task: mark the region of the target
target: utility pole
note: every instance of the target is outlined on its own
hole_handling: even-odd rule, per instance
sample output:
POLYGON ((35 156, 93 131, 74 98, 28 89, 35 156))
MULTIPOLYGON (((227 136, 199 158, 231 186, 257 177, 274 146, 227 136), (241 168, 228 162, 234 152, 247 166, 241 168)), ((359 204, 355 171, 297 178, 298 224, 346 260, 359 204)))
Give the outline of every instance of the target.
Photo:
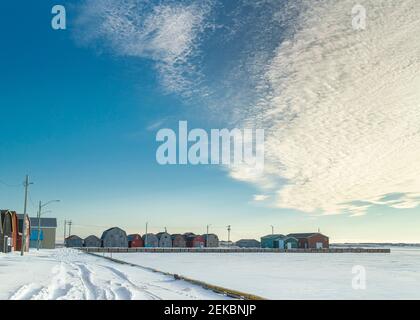
POLYGON ((69 222, 68 220, 69 230, 69 236, 73 235, 71 233, 72 220, 70 220, 69 222))
POLYGON ((64 242, 63 240, 64 246, 66 246, 66 242, 65 244, 66 240, 66 234, 67 220, 64 220, 64 242))
POLYGON ((274 227, 275 226, 271 225, 272 233, 273 236, 274 234, 274 227))
POLYGON ((29 181, 29 177, 27 174, 25 180, 24 184, 25 190, 24 206, 24 210, 22 228, 22 235, 21 252, 21 256, 23 256, 26 248, 26 228, 27 210, 28 190, 30 184, 29 181))
POLYGON ((38 225, 37 242, 37 251, 39 251, 40 245, 40 231, 41 227, 40 229, 41 223, 41 215, 42 203, 43 202, 39 201, 39 206, 37 218, 38 218, 38 225))
POLYGON ((144 246, 147 247, 148 243, 148 222, 146 222, 146 228, 145 241, 144 246))
POLYGON ((206 226, 206 247, 208 247, 208 243, 209 231, 209 227, 212 225, 210 224, 206 226))
POLYGON ((228 234, 228 247, 230 247, 230 239, 231 225, 229 225, 227 226, 228 234))
POLYGON ((60 200, 51 200, 44 204, 42 204, 42 201, 39 201, 39 206, 37 218, 38 218, 38 227, 37 244, 37 250, 39 250, 40 246, 40 236, 41 230, 40 225, 41 227, 41 222, 42 208, 54 202, 60 202, 60 200))

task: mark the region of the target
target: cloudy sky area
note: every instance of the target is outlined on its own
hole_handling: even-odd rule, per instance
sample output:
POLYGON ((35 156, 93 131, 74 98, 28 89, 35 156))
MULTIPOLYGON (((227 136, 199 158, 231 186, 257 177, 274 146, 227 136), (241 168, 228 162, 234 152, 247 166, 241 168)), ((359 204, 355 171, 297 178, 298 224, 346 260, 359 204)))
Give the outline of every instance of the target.
MULTIPOLYGON (((237 224, 239 229, 234 237, 256 237, 270 231, 269 224, 278 225, 278 232, 313 231, 319 227, 337 241, 419 241, 420 167, 420 47, 417 37, 420 32, 420 5, 416 0, 398 1, 359 1, 367 10, 367 30, 353 30, 351 12, 356 2, 349 0, 322 0, 314 1, 292 0, 186 1, 90 0, 86 1, 68 1, 68 31, 60 33, 49 31, 49 40, 69 53, 63 59, 79 61, 78 71, 87 66, 99 83, 90 90, 77 91, 82 101, 96 106, 87 108, 87 117, 108 125, 102 130, 113 130, 131 142, 142 142, 142 154, 130 153, 130 145, 114 147, 119 141, 98 142, 99 136, 90 141, 102 145, 99 154, 113 154, 97 176, 84 162, 82 166, 88 174, 80 187, 86 191, 96 187, 105 172, 114 172, 108 182, 114 184, 120 199, 111 193, 98 205, 99 197, 94 195, 77 208, 77 212, 90 212, 78 217, 81 233, 95 232, 97 225, 108 226, 117 221, 111 214, 119 207, 128 214, 122 225, 129 225, 128 219, 136 217, 136 228, 148 219, 154 220, 157 229, 168 224, 176 225, 176 215, 193 231, 208 223, 214 224, 215 232, 224 233, 224 224, 237 224), (163 168, 147 162, 153 159, 156 146, 152 141, 156 130, 162 127, 175 127, 179 120, 187 120, 195 126, 206 128, 265 128, 265 170, 262 174, 243 166, 226 171, 221 168, 163 168), (172 208, 153 202, 161 197, 169 198, 172 208), (137 124, 131 121, 134 114, 141 117, 137 124), (190 215, 202 214, 191 224, 190 215), (99 214, 104 217, 102 223, 94 220, 99 214), (105 119, 97 120, 98 113, 106 114, 105 119), (148 171, 146 178, 135 171, 148 171), (179 188, 179 179, 185 179, 185 185, 179 188), (100 103, 108 105, 101 110, 100 103)), ((81 104, 73 112, 82 118, 84 108, 81 104)), ((61 209, 71 216, 71 206, 61 209)), ((77 74, 66 80, 80 81, 77 74)), ((43 170, 32 169, 42 177, 43 170)), ((80 146, 72 150, 80 153, 80 146)))

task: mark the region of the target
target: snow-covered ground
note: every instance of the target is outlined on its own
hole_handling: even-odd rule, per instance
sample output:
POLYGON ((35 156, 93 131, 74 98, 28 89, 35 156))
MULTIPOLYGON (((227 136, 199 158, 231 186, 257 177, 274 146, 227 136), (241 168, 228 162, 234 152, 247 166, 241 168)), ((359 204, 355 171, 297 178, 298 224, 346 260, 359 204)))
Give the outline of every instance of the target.
POLYGON ((95 257, 72 249, 57 249, 55 250, 45 250, 31 252, 22 257, 18 253, 0 254, 0 299, 142 299, 146 300, 165 299, 187 300, 198 299, 225 299, 225 297, 186 282, 172 279, 174 278, 135 267, 115 263, 99 257, 95 257))
POLYGON ((230 254, 196 253, 127 253, 112 254, 114 258, 141 265, 155 268, 160 270, 178 274, 228 288, 250 293, 271 299, 420 299, 420 249, 402 248, 392 248, 392 254, 358 254, 348 253, 342 254, 272 253, 234 253, 230 254), (366 290, 353 290, 352 281, 355 276, 352 272, 353 267, 359 265, 366 269, 366 290))

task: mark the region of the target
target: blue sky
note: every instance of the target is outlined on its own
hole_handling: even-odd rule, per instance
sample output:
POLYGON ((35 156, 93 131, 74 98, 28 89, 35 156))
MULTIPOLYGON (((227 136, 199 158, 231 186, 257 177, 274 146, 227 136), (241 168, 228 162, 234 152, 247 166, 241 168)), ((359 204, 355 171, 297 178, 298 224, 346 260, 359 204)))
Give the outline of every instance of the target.
MULTIPOLYGON (((317 231, 318 227, 334 241, 420 241, 418 208, 414 204, 414 188, 401 189, 386 185, 375 195, 368 186, 361 186, 368 197, 362 197, 345 186, 336 193, 346 190, 353 195, 348 201, 366 201, 370 204, 362 212, 346 206, 338 213, 336 204, 343 199, 331 199, 322 194, 316 199, 323 199, 314 209, 303 204, 308 196, 292 189, 286 194, 280 194, 290 186, 283 181, 291 179, 290 172, 272 171, 273 156, 278 144, 272 135, 268 137, 268 173, 256 181, 240 172, 230 172, 218 166, 161 166, 156 163, 155 154, 158 144, 155 140, 156 129, 164 127, 176 128, 177 121, 187 120, 190 127, 211 128, 228 128, 255 120, 255 125, 273 131, 273 124, 258 120, 268 109, 257 102, 271 100, 260 91, 262 72, 279 58, 282 43, 295 31, 288 25, 304 7, 288 8, 288 1, 255 5, 247 1, 231 2, 207 1, 199 5, 186 1, 145 2, 131 0, 139 12, 131 12, 128 19, 136 27, 132 35, 120 24, 110 25, 109 13, 113 18, 123 19, 125 13, 116 5, 104 13, 107 1, 61 1, 67 10, 67 30, 53 30, 50 26, 52 1, 16 3, 1 2, 0 37, 0 115, 2 122, 0 169, 0 207, 23 211, 23 187, 17 187, 27 172, 34 183, 30 191, 29 212, 34 216, 36 203, 40 200, 60 199, 62 203, 51 205, 52 215, 58 217, 60 237, 63 219, 73 219, 73 232, 85 236, 93 233, 99 235, 104 228, 118 225, 130 232, 144 233, 144 224, 148 220, 152 232, 161 232, 165 226, 172 233, 191 231, 204 234, 206 224, 212 224, 211 230, 226 239, 225 225, 232 224, 232 239, 258 237, 271 231, 270 225, 275 225, 278 233, 317 231), (398 204, 405 209, 398 209, 376 199, 392 192, 407 194, 408 198, 398 204), (288 13, 288 18, 268 27, 268 21, 275 18, 275 11, 288 13), (165 37, 169 20, 182 38, 165 37), (266 194, 268 201, 254 201, 254 195, 266 194), (267 179, 277 177, 273 188, 267 187, 267 179)), ((300 151, 285 145, 286 154, 300 156, 300 151)), ((296 163, 288 158, 280 160, 285 164, 296 163)), ((289 87, 282 86, 283 91, 293 93, 289 87)), ((275 126, 285 126, 281 121, 275 126)))

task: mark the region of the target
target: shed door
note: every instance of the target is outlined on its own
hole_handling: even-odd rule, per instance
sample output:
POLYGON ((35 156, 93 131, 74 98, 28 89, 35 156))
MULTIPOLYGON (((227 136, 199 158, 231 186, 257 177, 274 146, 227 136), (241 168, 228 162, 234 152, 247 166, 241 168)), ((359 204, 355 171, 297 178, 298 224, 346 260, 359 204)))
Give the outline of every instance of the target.
POLYGON ((290 242, 287 243, 287 248, 288 250, 292 249, 292 243, 290 242))
POLYGON ((323 243, 321 242, 317 242, 316 245, 316 249, 322 249, 323 247, 323 243))

